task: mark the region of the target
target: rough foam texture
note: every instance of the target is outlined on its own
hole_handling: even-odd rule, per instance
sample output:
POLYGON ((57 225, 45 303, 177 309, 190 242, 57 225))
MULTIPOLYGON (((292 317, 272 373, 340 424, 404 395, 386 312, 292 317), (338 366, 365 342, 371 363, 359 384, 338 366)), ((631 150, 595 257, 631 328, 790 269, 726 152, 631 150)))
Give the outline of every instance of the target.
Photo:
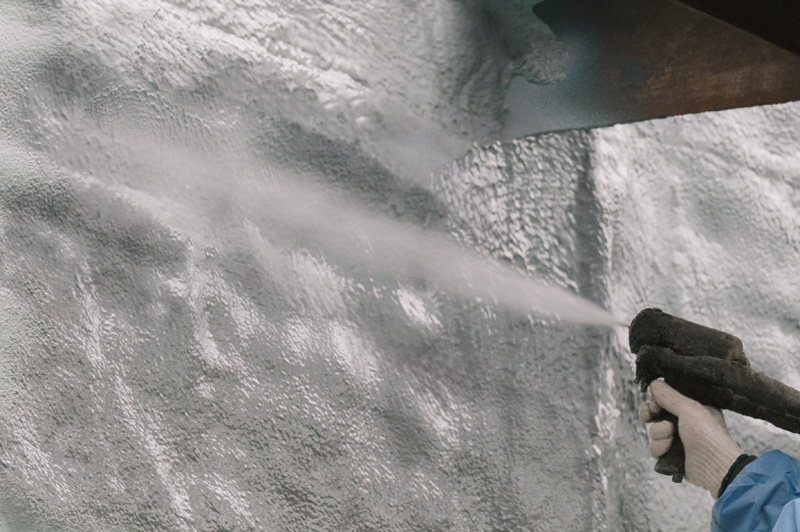
MULTIPOLYGON (((783 105, 682 117, 606 129, 594 133, 592 161, 598 197, 606 217, 610 253, 609 304, 621 317, 648 305, 740 336, 752 367, 799 389, 797 354, 800 350, 800 282, 792 267, 800 258, 798 210, 800 166, 800 105, 783 105)), ((641 529, 708 530, 710 499, 686 486, 675 486, 660 477, 644 483, 630 474, 611 476, 610 503, 621 521, 632 520, 641 529), (683 511, 693 515, 688 524, 683 523, 683 511), (620 508, 641 508, 640 512, 624 512, 620 508)), ((646 434, 633 420, 635 396, 630 385, 631 369, 624 357, 626 341, 620 337, 620 355, 608 365, 613 374, 611 385, 622 416, 613 423, 617 431, 615 444, 608 446, 612 461, 638 460, 646 434)), ((759 453, 775 447, 800 457, 799 437, 729 412, 727 418, 735 439, 745 452, 759 453)))
POLYGON ((486 0, 483 5, 487 12, 492 15, 498 26, 494 31, 501 37, 501 41, 515 60, 513 74, 522 76, 529 82, 540 84, 548 84, 556 82, 564 78, 566 74, 568 55, 565 48, 546 24, 535 15, 533 8, 542 0, 486 0))
MULTIPOLYGON (((476 4, 443 1, 393 2, 226 2, 59 2, 57 7, 4 0, 0 18, 2 48, 14 51, 0 61, 0 248, 0 500, 6 530, 152 531, 157 530, 707 530, 711 499, 692 487, 655 477, 636 409, 640 400, 624 332, 538 320, 412 279, 397 278, 318 251, 302 233, 276 223, 256 208, 264 190, 300 179, 405 224, 441 233, 604 305, 626 319, 650 305, 739 335, 754 367, 798 387, 798 234, 797 202, 799 106, 793 105, 673 119, 588 133, 564 133, 474 148, 425 188, 410 184, 462 148, 465 139, 480 138, 498 127, 500 86, 509 66, 476 4)), ((741 448, 758 452, 775 446, 800 455, 797 439, 751 420, 728 417, 741 448)))
POLYGON ((491 137, 499 128, 497 121, 502 112, 502 86, 512 72, 494 25, 478 3, 425 0, 404 3, 343 1, 333 3, 312 1, 302 3, 201 0, 146 0, 142 2, 62 2, 61 14, 70 29, 63 34, 73 47, 70 59, 72 71, 93 72, 84 80, 96 85, 95 106, 120 105, 119 96, 132 97, 124 88, 139 90, 138 96, 153 96, 161 90, 196 101, 203 98, 212 107, 220 101, 243 112, 285 119, 333 139, 355 143, 398 173, 425 180, 430 169, 449 162, 474 140, 491 137), (111 70, 117 85, 101 76, 111 70))

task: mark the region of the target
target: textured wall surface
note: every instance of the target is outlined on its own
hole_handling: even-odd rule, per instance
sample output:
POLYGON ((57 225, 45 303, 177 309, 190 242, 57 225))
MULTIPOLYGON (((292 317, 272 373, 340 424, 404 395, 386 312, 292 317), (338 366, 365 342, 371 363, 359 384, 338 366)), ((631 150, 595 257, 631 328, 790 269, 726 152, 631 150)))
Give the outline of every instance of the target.
MULTIPOLYGON (((330 253, 318 234, 273 198, 288 198, 303 211, 319 210, 318 191, 408 228, 441 235, 592 300, 628 320, 643 306, 654 306, 740 335, 754 367, 799 387, 798 195, 800 107, 789 105, 524 139, 502 144, 485 141, 500 128, 503 83, 520 62, 501 42, 481 5, 455 1, 371 2, 69 1, 55 3, 0 0, 0 327, 0 530, 23 531, 474 530, 704 530, 712 499, 688 485, 675 486, 651 472, 644 429, 634 417, 641 395, 633 384, 625 330, 582 326, 526 315, 458 290, 444 289, 423 276, 374 269, 369 250, 382 249, 356 226, 340 230, 361 242, 358 253, 330 253)), ((748 419, 729 416, 735 438, 754 453, 775 447, 800 454, 798 439, 748 419)))
MULTIPOLYGON (((611 263, 608 282, 610 305, 622 316, 630 316, 642 306, 654 306, 739 336, 753 368, 799 388, 800 350, 800 281, 798 277, 800 222, 800 105, 785 105, 674 118, 596 131, 593 135, 592 164, 599 201, 603 209, 611 263)), ((610 486, 610 502, 622 519, 649 530, 707 530, 711 498, 700 490, 647 475, 648 483, 617 471, 610 486), (684 513, 691 513, 690 526, 683 527, 684 513)), ((623 349, 608 367, 614 373, 610 388, 621 414, 613 424, 616 431, 611 450, 612 464, 637 459, 641 451, 634 432, 639 431, 630 400, 625 400, 630 374, 623 349)), ((745 452, 756 453, 775 448, 800 456, 800 439, 763 423, 730 413, 726 414, 733 436, 745 452)))

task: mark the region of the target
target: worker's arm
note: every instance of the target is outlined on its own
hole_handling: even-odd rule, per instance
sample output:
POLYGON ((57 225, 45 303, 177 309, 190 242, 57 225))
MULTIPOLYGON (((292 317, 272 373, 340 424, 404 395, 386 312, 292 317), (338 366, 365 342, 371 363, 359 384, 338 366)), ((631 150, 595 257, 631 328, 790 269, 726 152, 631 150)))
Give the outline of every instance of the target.
POLYGON ((800 499, 795 499, 784 506, 780 515, 777 523, 772 532, 795 532, 800 530, 800 499))
MULTIPOLYGON (((684 396, 662 381, 655 381, 649 386, 654 399, 641 405, 639 412, 640 419, 645 422, 653 421, 664 409, 678 416, 678 432, 684 444, 686 456, 685 473, 687 481, 708 490, 714 498, 719 497, 713 507, 711 532, 800 532, 800 462, 779 451, 771 451, 757 458, 745 456, 729 435, 721 410, 701 404, 684 396)), ((670 448, 675 428, 668 420, 652 424, 650 431, 650 455, 657 459, 670 448)))
POLYGON ((800 527, 800 461, 793 458, 779 451, 771 451, 764 454, 748 465, 734 478, 714 505, 712 516, 712 532, 764 531, 783 532, 797 532, 800 527))

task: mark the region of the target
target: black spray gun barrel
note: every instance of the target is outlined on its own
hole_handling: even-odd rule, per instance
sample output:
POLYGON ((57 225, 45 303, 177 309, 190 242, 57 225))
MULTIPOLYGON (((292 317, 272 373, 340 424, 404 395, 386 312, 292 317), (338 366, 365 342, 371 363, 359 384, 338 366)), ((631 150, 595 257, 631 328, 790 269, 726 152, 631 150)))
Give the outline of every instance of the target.
MULTIPOLYGON (((744 353, 741 340, 730 334, 669 315, 658 309, 645 309, 634 318, 629 329, 630 350, 636 355, 636 381, 645 391, 653 380, 661 378, 684 395, 704 404, 734 411, 747 416, 767 421, 783 429, 800 434, 800 392, 773 379, 752 370, 744 353)), ((683 447, 676 435, 671 450, 656 463, 656 472, 672 475, 674 481, 681 482, 684 470, 683 447)), ((673 415, 663 417, 677 423, 673 415)))

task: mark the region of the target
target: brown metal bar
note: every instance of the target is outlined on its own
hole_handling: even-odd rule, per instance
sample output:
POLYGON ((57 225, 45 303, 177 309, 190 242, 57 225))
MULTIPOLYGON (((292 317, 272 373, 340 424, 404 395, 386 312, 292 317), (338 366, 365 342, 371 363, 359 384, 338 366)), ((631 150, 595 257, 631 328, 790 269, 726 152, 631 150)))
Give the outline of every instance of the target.
POLYGON ((755 35, 796 54, 800 55, 800 0, 673 0, 705 13, 755 35))
POLYGON ((508 138, 548 131, 597 127, 675 115, 781 103, 800 100, 800 57, 753 35, 671 0, 548 0, 537 5, 534 11, 550 26, 565 45, 572 61, 565 80, 546 86, 530 84, 518 77, 512 81, 506 102, 509 112, 504 133, 508 138))

